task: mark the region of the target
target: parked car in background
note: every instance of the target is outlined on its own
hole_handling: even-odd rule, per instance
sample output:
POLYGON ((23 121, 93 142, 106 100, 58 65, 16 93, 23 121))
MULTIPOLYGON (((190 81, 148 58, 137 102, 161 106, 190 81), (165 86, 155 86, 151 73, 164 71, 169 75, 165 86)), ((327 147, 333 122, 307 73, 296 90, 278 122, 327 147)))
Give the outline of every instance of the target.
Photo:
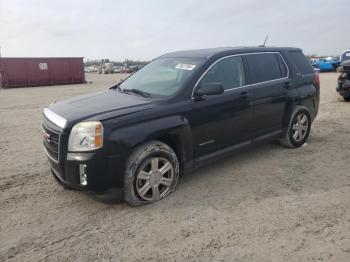
POLYGON ((114 72, 117 73, 121 73, 122 71, 122 66, 115 66, 114 68, 114 72))
POLYGON ((114 66, 112 62, 108 59, 102 59, 100 62, 99 68, 98 69, 98 73, 101 74, 113 74, 114 72, 114 66))
POLYGON ((333 71, 336 71, 338 67, 339 67, 341 63, 340 58, 340 56, 334 56, 332 57, 326 58, 326 60, 330 61, 332 63, 333 67, 333 71))
POLYGON ((121 74, 122 73, 132 73, 132 69, 127 65, 126 65, 122 66, 121 74))
POLYGON ((88 73, 96 72, 99 70, 94 66, 88 66, 90 67, 86 67, 85 66, 84 71, 88 73))
POLYGON ((89 192, 99 198, 118 197, 135 206, 147 204, 166 198, 175 190, 180 174, 184 174, 206 163, 212 162, 223 156, 249 146, 277 139, 285 146, 292 148, 301 147, 308 138, 312 123, 318 113, 319 97, 319 78, 300 49, 296 48, 246 47, 247 48, 218 48, 175 52, 164 55, 146 65, 122 82, 105 91, 54 103, 44 109, 42 122, 44 147, 53 175, 57 181, 66 187, 89 192))
POLYGON ((345 101, 350 101, 350 59, 341 63, 341 65, 339 68, 340 76, 339 74, 337 87, 336 89, 339 94, 343 97, 345 101))
POLYGON ((138 65, 132 65, 131 67, 130 65, 130 70, 133 72, 135 72, 139 70, 142 66, 138 65))
POLYGON ((313 59, 310 60, 312 65, 314 68, 318 68, 320 71, 321 72, 332 71, 336 71, 336 70, 340 64, 340 62, 339 57, 329 57, 325 58, 313 59))
POLYGON ((346 52, 345 50, 341 56, 340 60, 341 64, 342 62, 350 60, 350 50, 346 50, 346 52))

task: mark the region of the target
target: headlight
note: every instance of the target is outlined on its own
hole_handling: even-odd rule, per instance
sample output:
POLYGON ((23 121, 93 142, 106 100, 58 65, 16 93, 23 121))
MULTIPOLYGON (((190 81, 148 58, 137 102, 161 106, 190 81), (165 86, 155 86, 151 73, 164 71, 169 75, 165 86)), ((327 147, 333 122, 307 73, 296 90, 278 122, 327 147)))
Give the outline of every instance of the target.
POLYGON ((69 138, 68 147, 68 151, 73 151, 77 152, 82 151, 89 151, 97 149, 103 147, 103 126, 101 122, 95 121, 89 122, 82 122, 75 125, 72 129, 69 138))

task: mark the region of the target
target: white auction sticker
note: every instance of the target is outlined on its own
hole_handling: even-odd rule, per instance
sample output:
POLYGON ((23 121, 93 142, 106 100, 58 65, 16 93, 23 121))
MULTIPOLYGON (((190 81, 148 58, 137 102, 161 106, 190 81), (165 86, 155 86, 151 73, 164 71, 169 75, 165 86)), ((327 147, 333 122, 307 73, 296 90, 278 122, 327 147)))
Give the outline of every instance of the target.
POLYGON ((174 67, 177 69, 188 70, 190 71, 193 70, 196 66, 197 65, 185 64, 178 64, 174 67))

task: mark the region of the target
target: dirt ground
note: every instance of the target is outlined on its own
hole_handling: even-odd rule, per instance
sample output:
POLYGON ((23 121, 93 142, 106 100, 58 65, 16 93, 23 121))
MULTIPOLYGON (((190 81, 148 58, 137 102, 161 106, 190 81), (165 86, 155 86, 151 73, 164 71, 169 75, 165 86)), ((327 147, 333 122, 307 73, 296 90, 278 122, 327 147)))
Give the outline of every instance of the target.
POLYGON ((80 192, 66 191, 52 179, 42 146, 40 122, 42 109, 53 101, 104 89, 117 79, 117 75, 105 75, 87 74, 87 80, 93 82, 88 84, 0 90, 0 261, 92 261, 101 260, 124 261, 263 261, 350 261, 350 163, 349 159, 350 137, 350 103, 346 103, 336 96, 335 86, 337 73, 326 73, 321 75, 321 102, 319 115, 314 123, 307 146, 293 150, 284 148, 275 143, 271 143, 239 153, 202 168, 180 180, 177 190, 166 200, 141 208, 132 208, 125 204, 108 205, 96 202, 80 192))

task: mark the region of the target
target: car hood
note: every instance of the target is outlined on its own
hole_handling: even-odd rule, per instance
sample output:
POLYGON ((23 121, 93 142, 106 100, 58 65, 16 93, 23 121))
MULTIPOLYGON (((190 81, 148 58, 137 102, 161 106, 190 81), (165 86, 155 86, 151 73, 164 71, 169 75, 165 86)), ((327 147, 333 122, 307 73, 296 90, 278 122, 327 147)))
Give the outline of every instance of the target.
POLYGON ((67 120, 67 127, 68 127, 80 121, 93 118, 95 120, 104 120, 108 118, 111 118, 146 110, 153 107, 152 100, 131 94, 121 93, 116 90, 110 90, 106 91, 94 93, 86 95, 80 96, 51 104, 49 108, 53 112, 67 120))

